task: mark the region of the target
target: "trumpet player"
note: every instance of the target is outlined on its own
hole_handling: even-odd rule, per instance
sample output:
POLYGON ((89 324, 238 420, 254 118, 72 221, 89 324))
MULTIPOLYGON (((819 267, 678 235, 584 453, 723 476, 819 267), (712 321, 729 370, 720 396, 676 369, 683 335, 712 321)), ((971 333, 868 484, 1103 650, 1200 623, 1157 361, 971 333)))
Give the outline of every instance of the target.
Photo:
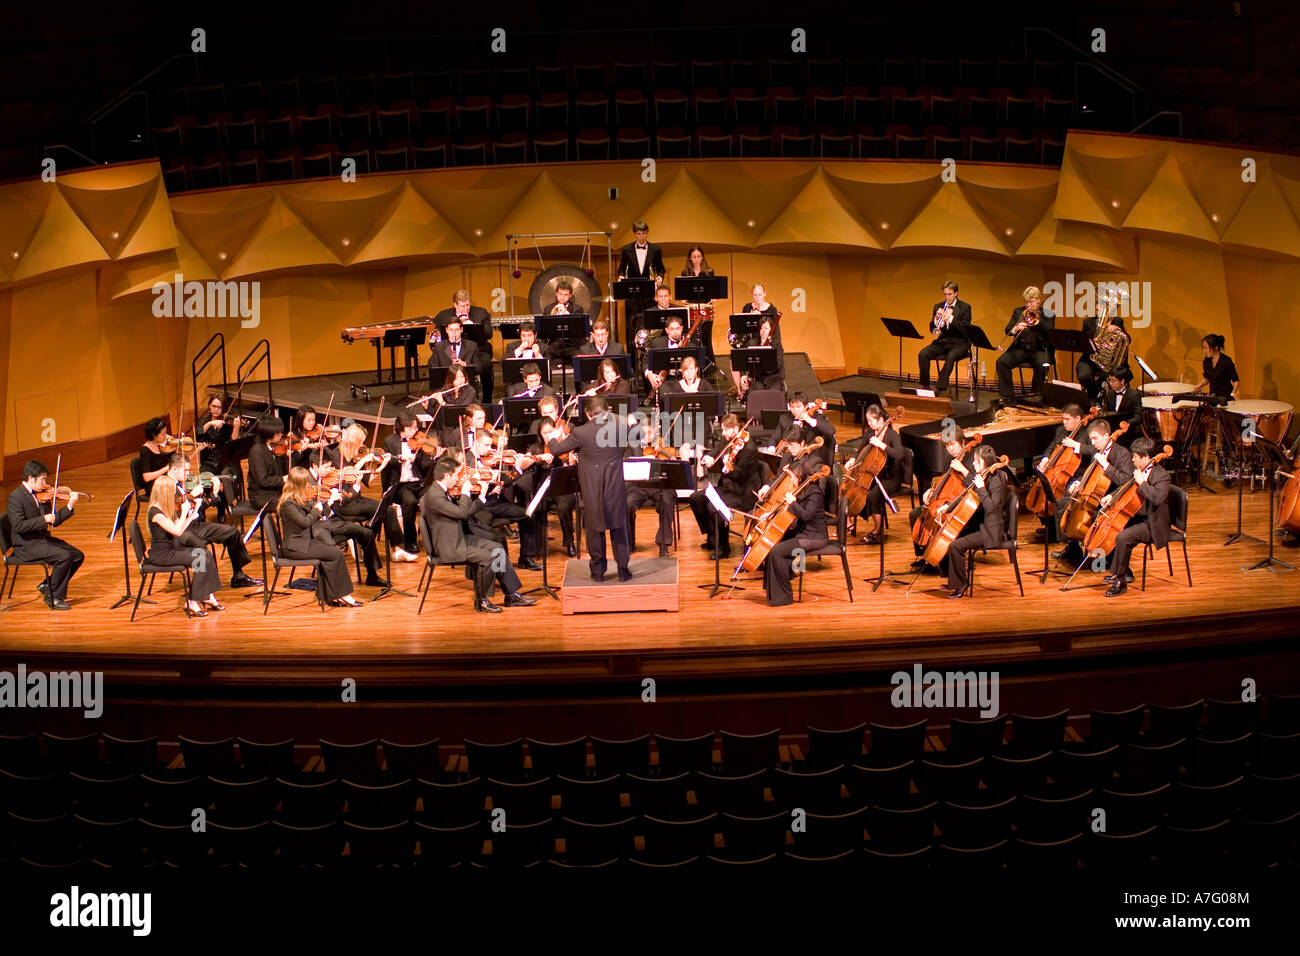
POLYGON ((920 385, 927 390, 931 387, 930 363, 937 360, 942 362, 939 374, 938 391, 942 392, 948 388, 950 376, 958 361, 970 356, 970 343, 967 330, 972 322, 972 310, 970 305, 958 299, 958 284, 950 279, 942 285, 943 299, 933 307, 929 328, 936 339, 920 351, 918 356, 920 385))
POLYGON ((1004 405, 1014 401, 1014 387, 1011 370, 1020 367, 1031 367, 1033 371, 1031 389, 1033 395, 1039 395, 1048 370, 1054 362, 1054 352, 1049 333, 1055 323, 1055 313, 1043 307, 1043 293, 1038 286, 1029 286, 1023 292, 1024 305, 1014 309, 1004 331, 1012 339, 996 362, 999 396, 1004 405))

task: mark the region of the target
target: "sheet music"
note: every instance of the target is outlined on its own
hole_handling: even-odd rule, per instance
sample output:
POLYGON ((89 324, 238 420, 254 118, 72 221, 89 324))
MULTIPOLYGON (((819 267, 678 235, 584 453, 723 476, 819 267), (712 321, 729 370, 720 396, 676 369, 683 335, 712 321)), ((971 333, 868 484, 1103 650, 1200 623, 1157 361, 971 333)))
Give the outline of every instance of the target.
POLYGON ((622 462, 624 481, 648 481, 650 478, 652 461, 646 459, 629 459, 622 462))
POLYGON ((725 502, 721 499, 712 483, 705 484, 705 491, 706 499, 709 501, 725 523, 730 523, 732 519, 732 512, 725 502))
POLYGON ((542 501, 551 486, 552 476, 548 474, 534 496, 529 503, 526 509, 526 516, 532 517, 536 509, 542 501))

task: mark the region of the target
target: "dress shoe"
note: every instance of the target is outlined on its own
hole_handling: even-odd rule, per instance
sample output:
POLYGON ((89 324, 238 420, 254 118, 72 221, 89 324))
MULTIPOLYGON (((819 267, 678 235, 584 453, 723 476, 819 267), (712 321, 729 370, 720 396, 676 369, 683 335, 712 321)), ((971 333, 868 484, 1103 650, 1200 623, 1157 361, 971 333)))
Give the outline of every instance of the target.
POLYGON ((260 579, 254 578, 241 574, 231 578, 230 586, 235 589, 249 588, 261 586, 264 582, 260 579))
POLYGON ((186 606, 190 617, 197 617, 201 618, 207 616, 207 612, 202 609, 201 607, 197 609, 186 606))
POLYGON ((477 611, 488 613, 501 613, 503 609, 485 598, 481 598, 475 606, 477 611))
POLYGON ((520 592, 516 592, 512 594, 507 595, 503 603, 505 607, 521 607, 532 606, 537 603, 536 599, 531 598, 524 595, 520 592))
POLYGON ((48 596, 50 592, 48 583, 43 581, 38 585, 37 590, 44 596, 48 596))
POLYGON ((964 589, 960 589, 956 590, 953 590, 946 596, 950 599, 959 599, 963 597, 965 593, 964 589))
POLYGON ((712 551, 707 556, 709 560, 725 560, 731 557, 731 553, 729 550, 720 552, 712 551))
POLYGON ((542 570, 542 564, 532 558, 521 558, 515 563, 517 568, 533 571, 538 571, 542 570))
POLYGON ((669 547, 662 545, 659 548, 659 558, 666 558, 670 557, 669 547))
MULTIPOLYGON (((1102 579, 1103 583, 1113 584, 1119 580, 1114 573, 1108 573, 1102 579)), ((1135 579, 1132 573, 1128 571, 1126 571, 1123 576, 1123 584, 1133 583, 1135 579)))
POLYGON ((1104 597, 1115 597, 1124 594, 1127 590, 1127 583, 1120 581, 1113 584, 1105 593, 1104 597))
POLYGON ((409 551, 403 548, 399 547, 393 550, 392 555, 392 559, 399 562, 412 562, 416 561, 418 557, 413 551, 409 551))
POLYGON ((930 565, 922 558, 919 558, 911 563, 910 570, 915 572, 922 571, 930 565))
POLYGON ((577 548, 573 545, 568 545, 566 548, 566 553, 569 558, 578 558, 578 553, 577 548))
POLYGON ((618 575, 618 579, 625 582, 633 579, 633 574, 628 568, 619 569, 618 575))
POLYGON ((592 581, 599 583, 603 582, 605 578, 605 573, 603 572, 598 573, 594 572, 591 572, 590 575, 592 581))
POLYGON ((60 610, 58 611, 70 610, 71 606, 69 603, 62 599, 46 597, 44 601, 51 610, 60 610))
POLYGON ((507 526, 505 530, 505 535, 507 539, 513 540, 518 538, 519 536, 517 529, 511 526, 507 526))
POLYGON ((365 581, 365 586, 372 587, 388 587, 390 582, 377 575, 368 575, 365 581))
POLYGON ((710 551, 714 550, 714 544, 711 540, 707 539, 698 546, 703 550, 710 551))

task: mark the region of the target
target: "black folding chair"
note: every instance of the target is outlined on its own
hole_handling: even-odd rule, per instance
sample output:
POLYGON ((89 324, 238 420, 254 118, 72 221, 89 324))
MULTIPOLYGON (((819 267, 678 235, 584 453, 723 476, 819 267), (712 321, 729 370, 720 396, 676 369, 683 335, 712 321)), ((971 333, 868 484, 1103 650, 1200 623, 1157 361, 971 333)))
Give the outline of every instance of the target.
POLYGON ((154 576, 161 573, 171 574, 180 573, 183 579, 182 607, 187 618, 191 616, 188 605, 191 587, 190 563, 181 563, 172 565, 156 564, 148 559, 141 530, 137 521, 133 519, 127 529, 130 536, 130 541, 139 569, 140 579, 131 616, 133 622, 144 592, 145 585, 148 580, 151 589, 154 576))
MULTIPOLYGON (((45 580, 48 584, 52 567, 48 562, 40 560, 25 560, 17 558, 12 552, 12 527, 8 514, 3 512, 0 516, 0 558, 3 562, 4 570, 3 580, 0 580, 0 596, 4 596, 6 583, 8 587, 8 599, 12 597, 18 574, 18 569, 23 566, 41 566, 45 573, 45 580), (10 568, 13 569, 12 581, 10 581, 10 568)), ((0 611, 8 611, 8 607, 0 609, 0 611)))

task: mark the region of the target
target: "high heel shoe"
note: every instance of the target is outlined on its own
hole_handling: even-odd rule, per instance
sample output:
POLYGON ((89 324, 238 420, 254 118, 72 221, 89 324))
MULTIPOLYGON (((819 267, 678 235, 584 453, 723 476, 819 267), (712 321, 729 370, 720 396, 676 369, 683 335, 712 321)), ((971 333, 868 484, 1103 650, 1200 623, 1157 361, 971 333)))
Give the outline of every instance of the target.
POLYGON ((202 609, 202 605, 197 602, 191 602, 187 605, 187 609, 191 617, 207 617, 207 612, 202 609))
POLYGON ((218 611, 222 611, 226 610, 226 606, 214 601, 210 601, 208 602, 204 602, 203 607, 205 610, 218 611))

